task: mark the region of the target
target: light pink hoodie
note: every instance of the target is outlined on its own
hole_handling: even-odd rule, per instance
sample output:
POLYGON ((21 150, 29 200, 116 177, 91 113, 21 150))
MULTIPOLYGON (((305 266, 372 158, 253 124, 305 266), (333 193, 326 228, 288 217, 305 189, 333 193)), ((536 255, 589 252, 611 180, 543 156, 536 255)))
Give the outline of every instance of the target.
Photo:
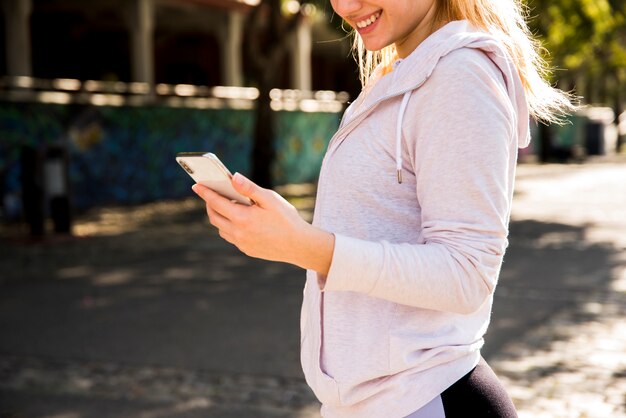
POLYGON ((301 319, 301 362, 308 383, 322 403, 323 417, 404 417, 419 409, 476 366, 490 316, 494 290, 507 243, 508 226, 518 146, 527 146, 529 138, 527 105, 519 75, 496 38, 475 29, 466 21, 451 22, 425 40, 390 73, 381 77, 378 71, 359 98, 346 111, 341 126, 329 144, 320 175, 314 224, 335 234, 333 261, 324 285, 314 270, 307 272, 301 319), (402 184, 398 180, 397 165, 402 172, 402 184))

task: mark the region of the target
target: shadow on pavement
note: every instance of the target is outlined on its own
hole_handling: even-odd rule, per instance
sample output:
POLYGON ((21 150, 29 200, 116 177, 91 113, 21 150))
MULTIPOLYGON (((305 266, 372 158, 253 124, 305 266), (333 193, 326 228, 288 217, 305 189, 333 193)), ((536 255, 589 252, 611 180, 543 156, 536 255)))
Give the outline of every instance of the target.
MULTIPOLYGON (((317 402, 304 382, 299 361, 299 315, 305 272, 292 266, 247 258, 219 238, 206 222, 203 205, 184 202, 151 210, 130 209, 86 215, 80 222, 90 236, 37 244, 4 237, 0 242, 2 279, 0 285, 0 402, 5 405, 0 416, 27 417, 63 414, 74 417, 109 416, 195 416, 194 407, 205 416, 296 416, 294 411, 317 407, 317 402)), ((593 321, 594 316, 580 308, 610 290, 611 269, 616 266, 616 250, 610 246, 585 242, 585 228, 552 223, 524 221, 511 223, 510 243, 496 293, 492 322, 483 353, 487 359, 563 309, 580 311, 577 321, 593 321)), ((558 328, 537 343, 538 348, 559 338, 558 328)))
MULTIPOLYGON (((623 261, 618 258, 620 251, 609 243, 591 243, 585 240, 586 228, 554 223, 547 223, 528 220, 510 223, 509 245, 496 291, 491 325, 487 334, 483 354, 487 359, 498 354, 505 345, 514 343, 523 335, 547 322, 558 313, 566 310, 574 313, 568 317, 575 321, 571 326, 595 320, 597 315, 585 308, 586 304, 601 302, 611 294, 612 273, 623 261)), ((532 341, 532 348, 538 350, 545 349, 564 336, 560 329, 551 329, 550 333, 532 341)), ((538 374, 548 374, 558 370, 544 370, 538 374)))

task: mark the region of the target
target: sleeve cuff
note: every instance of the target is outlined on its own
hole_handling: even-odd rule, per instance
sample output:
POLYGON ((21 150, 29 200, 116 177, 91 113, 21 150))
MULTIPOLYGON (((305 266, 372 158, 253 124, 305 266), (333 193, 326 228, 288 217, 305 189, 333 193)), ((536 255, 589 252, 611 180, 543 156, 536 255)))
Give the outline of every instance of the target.
POLYGON ((331 265, 325 281, 321 280, 318 281, 321 291, 351 291, 368 294, 372 291, 380 275, 381 267, 383 263, 383 248, 381 243, 371 242, 348 237, 334 233, 335 241, 331 265))

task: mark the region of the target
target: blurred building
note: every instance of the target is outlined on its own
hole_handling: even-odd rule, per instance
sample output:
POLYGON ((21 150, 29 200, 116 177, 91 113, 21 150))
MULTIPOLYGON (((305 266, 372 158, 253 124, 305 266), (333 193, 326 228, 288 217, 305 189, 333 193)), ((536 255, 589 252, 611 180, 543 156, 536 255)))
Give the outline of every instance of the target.
MULTIPOLYGON (((130 204, 188 196, 190 182, 172 158, 179 151, 204 150, 215 152, 234 171, 249 174, 254 131, 254 108, 260 93, 253 82, 252 66, 246 63, 244 51, 249 17, 261 0, 0 0, 0 151, 0 220, 27 220, 35 236, 44 230, 44 218, 60 219, 58 225, 69 225, 69 211, 111 204, 130 204)), ((360 87, 347 36, 336 28, 341 22, 321 12, 301 21, 288 39, 287 54, 279 66, 281 77, 270 94, 275 126, 276 161, 271 165, 274 184, 314 182, 327 145, 339 123, 349 92, 354 98, 360 87)), ((300 7, 295 0, 289 6, 300 7)))
MULTIPOLYGON (((4 46, 4 53, 0 54, 0 75, 27 76, 44 79, 66 78, 73 79, 175 84, 250 86, 242 51, 246 18, 252 8, 257 6, 260 0, 1 0, 0 44, 4 46)), ((348 41, 328 24, 329 17, 320 17, 298 29, 290 48, 289 57, 284 64, 284 76, 278 88, 292 88, 308 90, 358 90, 355 68, 350 56, 348 41)))

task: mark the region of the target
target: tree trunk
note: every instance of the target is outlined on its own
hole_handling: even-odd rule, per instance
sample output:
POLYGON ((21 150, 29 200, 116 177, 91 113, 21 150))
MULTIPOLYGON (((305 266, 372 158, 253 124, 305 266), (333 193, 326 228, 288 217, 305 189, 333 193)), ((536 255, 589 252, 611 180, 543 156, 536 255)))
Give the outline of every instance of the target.
POLYGON ((257 101, 255 126, 254 131, 254 141, 252 153, 252 179, 262 187, 269 188, 273 187, 272 180, 272 165, 275 159, 274 130, 274 113, 270 106, 271 102, 269 94, 273 84, 269 81, 265 80, 259 84, 259 97, 257 101))
POLYGON ((281 78, 284 59, 288 51, 290 39, 302 20, 302 15, 297 15, 289 18, 282 15, 280 8, 281 4, 280 0, 263 0, 260 5, 255 8, 248 20, 248 28, 245 53, 253 71, 251 75, 256 82, 259 90, 259 97, 257 101, 252 156, 252 179, 261 186, 268 188, 272 187, 272 166, 276 156, 274 141, 275 134, 274 123, 275 113, 271 108, 270 90, 277 87, 281 78))

